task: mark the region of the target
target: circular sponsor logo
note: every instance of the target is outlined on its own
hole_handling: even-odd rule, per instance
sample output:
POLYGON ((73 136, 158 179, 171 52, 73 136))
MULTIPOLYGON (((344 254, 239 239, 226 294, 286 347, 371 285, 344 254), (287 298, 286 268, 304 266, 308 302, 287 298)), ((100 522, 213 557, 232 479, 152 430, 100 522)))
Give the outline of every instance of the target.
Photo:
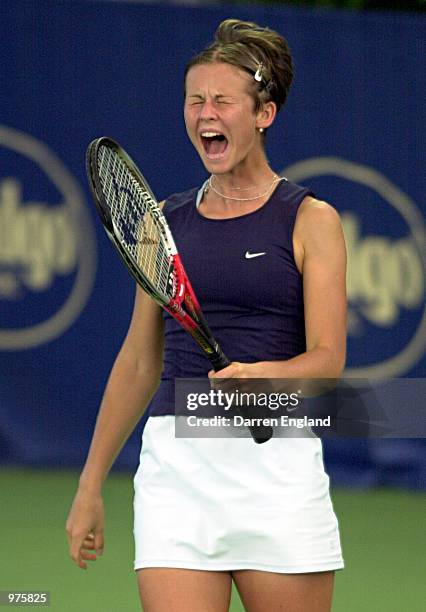
POLYGON ((347 283, 349 307, 348 318, 348 360, 345 375, 363 378, 380 378, 400 376, 414 367, 424 355, 426 342, 425 263, 424 243, 425 239, 424 218, 411 198, 380 173, 369 167, 334 157, 319 157, 301 161, 284 169, 282 174, 292 181, 310 185, 318 196, 331 202, 340 211, 348 253, 348 266, 347 283))
POLYGON ((0 310, 2 314, 0 326, 0 350, 8 351, 31 348, 50 341, 64 333, 78 317, 86 304, 92 290, 96 269, 96 245, 94 232, 85 203, 85 199, 79 185, 63 164, 45 144, 28 135, 5 126, 0 126, 0 310))

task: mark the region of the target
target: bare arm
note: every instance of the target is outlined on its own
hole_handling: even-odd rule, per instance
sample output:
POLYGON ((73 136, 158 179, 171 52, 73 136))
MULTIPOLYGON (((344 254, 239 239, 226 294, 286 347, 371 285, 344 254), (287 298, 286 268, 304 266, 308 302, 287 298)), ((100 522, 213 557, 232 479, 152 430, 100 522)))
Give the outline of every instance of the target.
POLYGON ((99 554, 103 547, 103 508, 101 496, 102 485, 115 459, 141 417, 148 403, 158 386, 162 369, 163 351, 163 328, 161 310, 141 289, 137 288, 134 310, 129 330, 111 372, 99 412, 88 456, 80 478, 80 484, 67 523, 67 530, 71 557, 81 568, 86 568, 85 559, 95 560, 96 556, 86 551, 95 548, 99 554))
POLYGON ((112 369, 100 408, 92 441, 86 463, 79 481, 87 487, 100 489, 107 474, 119 452, 139 421, 158 386, 162 368, 162 351, 163 337, 161 309, 138 287, 136 296, 134 310, 129 330, 112 369))
POLYGON ((303 277, 306 341, 306 352, 288 360, 261 362, 250 364, 233 363, 213 377, 236 378, 298 378, 303 379, 326 378, 334 379, 340 376, 344 366, 346 349, 346 289, 345 285, 346 265, 346 252, 342 228, 338 214, 329 204, 306 197, 298 213, 294 233, 294 247, 296 264, 303 277))

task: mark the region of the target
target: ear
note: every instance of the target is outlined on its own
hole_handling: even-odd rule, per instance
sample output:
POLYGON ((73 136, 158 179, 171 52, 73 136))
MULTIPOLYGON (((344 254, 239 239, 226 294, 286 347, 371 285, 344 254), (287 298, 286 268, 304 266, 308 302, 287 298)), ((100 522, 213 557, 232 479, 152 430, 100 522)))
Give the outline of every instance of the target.
POLYGON ((262 107, 259 111, 256 117, 256 122, 255 127, 259 129, 260 128, 266 129, 272 124, 276 116, 277 112, 277 108, 275 102, 269 101, 264 103, 262 107))

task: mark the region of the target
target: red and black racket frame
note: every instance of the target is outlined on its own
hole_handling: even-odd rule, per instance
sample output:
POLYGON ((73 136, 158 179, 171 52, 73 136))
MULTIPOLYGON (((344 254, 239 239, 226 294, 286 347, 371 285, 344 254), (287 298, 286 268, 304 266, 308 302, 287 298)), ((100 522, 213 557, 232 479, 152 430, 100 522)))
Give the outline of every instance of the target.
MULTIPOLYGON (((91 142, 87 150, 86 165, 88 181, 97 210, 107 234, 131 274, 144 291, 176 320, 193 338, 212 365, 214 371, 220 371, 232 363, 225 355, 214 337, 202 313, 200 305, 192 288, 177 250, 169 255, 170 269, 174 271, 173 282, 175 286, 172 299, 168 300, 157 292, 155 288, 140 272, 137 264, 123 246, 115 232, 113 223, 109 208, 104 198, 98 174, 96 161, 99 147, 103 145, 109 146, 122 156, 138 182, 143 184, 153 203, 158 209, 159 224, 167 239, 174 243, 169 230, 164 226, 163 215, 155 197, 143 176, 127 153, 113 139, 106 137, 101 137, 91 142)), ((270 425, 256 426, 247 427, 256 443, 263 443, 270 439, 274 433, 270 425)), ((237 413, 242 414, 238 408, 237 413)))

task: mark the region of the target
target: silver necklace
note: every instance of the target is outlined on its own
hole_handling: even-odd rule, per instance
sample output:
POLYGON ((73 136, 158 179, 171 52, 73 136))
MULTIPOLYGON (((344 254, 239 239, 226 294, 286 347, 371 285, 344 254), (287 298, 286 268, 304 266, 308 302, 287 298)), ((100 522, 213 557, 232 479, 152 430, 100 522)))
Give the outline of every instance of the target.
MULTIPOLYGON (((219 196, 225 199, 229 200, 242 202, 256 200, 254 199, 259 199, 264 196, 268 194, 274 185, 284 179, 283 177, 279 177, 276 175, 274 175, 272 182, 268 183, 268 187, 265 191, 258 195, 253 197, 247 198, 243 198, 228 196, 220 192, 213 186, 212 181, 214 175, 211 175, 208 181, 208 187, 215 193, 219 196)), ((232 188, 237 189, 243 191, 254 188, 254 187, 250 188, 232 188)))
MULTIPOLYGON (((258 186, 242 187, 228 187, 229 190, 240 191, 247 191, 251 190, 255 188, 259 189, 270 185, 269 181, 258 186)), ((211 179, 213 176, 218 183, 220 187, 222 185, 221 184, 217 176, 217 175, 212 174, 214 175, 211 175, 211 179)), ((274 173, 272 180, 280 178, 274 173)))

